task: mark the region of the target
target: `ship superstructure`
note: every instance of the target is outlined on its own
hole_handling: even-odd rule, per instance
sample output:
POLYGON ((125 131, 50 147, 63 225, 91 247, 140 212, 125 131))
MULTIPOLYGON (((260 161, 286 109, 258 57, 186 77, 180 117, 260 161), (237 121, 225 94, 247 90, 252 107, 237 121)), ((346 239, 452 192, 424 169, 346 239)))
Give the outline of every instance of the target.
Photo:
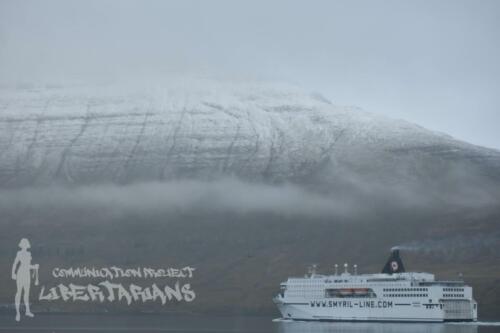
POLYGON ((296 320, 365 321, 441 322, 446 321, 477 321, 477 304, 473 298, 471 287, 466 285, 463 280, 453 281, 436 281, 434 275, 429 273, 407 272, 406 273, 398 249, 392 249, 391 254, 381 273, 373 274, 357 274, 356 265, 352 274, 348 272, 347 264, 344 265, 344 272, 339 274, 337 264, 333 275, 318 275, 314 266, 305 277, 290 278, 285 282, 281 284, 281 291, 274 299, 283 317, 296 320))

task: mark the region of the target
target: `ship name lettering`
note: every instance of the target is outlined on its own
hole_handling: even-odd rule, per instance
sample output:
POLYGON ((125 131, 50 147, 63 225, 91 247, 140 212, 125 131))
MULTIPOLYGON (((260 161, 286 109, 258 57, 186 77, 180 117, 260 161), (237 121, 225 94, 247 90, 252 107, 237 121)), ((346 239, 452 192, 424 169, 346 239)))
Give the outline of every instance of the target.
POLYGON ((352 301, 331 301, 333 300, 328 301, 322 300, 323 301, 316 300, 310 302, 310 307, 325 307, 334 308, 338 307, 347 308, 353 308, 355 304, 360 308, 393 308, 393 301, 363 301, 358 303, 354 303, 354 305, 352 301))

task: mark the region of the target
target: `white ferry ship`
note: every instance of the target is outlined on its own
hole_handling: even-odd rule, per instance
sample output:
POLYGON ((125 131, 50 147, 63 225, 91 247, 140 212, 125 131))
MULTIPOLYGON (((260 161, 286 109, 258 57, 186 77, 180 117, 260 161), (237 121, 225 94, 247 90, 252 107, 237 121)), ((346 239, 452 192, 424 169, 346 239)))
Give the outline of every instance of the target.
POLYGON ((436 281, 434 275, 429 273, 405 272, 404 266, 397 249, 392 249, 391 254, 381 273, 377 274, 357 274, 357 268, 355 264, 353 274, 349 273, 347 263, 343 273, 339 274, 335 264, 335 275, 318 275, 314 266, 306 277, 292 278, 281 284, 281 292, 274 299, 284 319, 326 321, 382 321, 415 322, 472 321, 477 321, 478 306, 472 295, 472 288, 461 281, 436 281))

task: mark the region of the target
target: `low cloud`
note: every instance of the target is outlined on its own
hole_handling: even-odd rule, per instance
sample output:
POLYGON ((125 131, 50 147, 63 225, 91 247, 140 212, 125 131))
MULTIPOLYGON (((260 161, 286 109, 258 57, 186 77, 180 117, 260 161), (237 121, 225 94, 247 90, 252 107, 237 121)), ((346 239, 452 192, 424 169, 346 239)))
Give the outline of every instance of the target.
POLYGON ((270 185, 249 183, 233 179, 225 179, 216 181, 205 181, 183 180, 160 183, 156 182, 125 185, 87 185, 75 187, 60 186, 38 187, 4 190, 0 191, 0 207, 3 211, 28 209, 64 209, 75 210, 80 208, 101 209, 124 212, 137 211, 176 211, 189 212, 195 210, 199 212, 270 213, 285 215, 327 216, 352 214, 353 208, 348 202, 325 195, 311 192, 291 184, 277 185, 270 185))
POLYGON ((263 213, 290 217, 335 219, 346 221, 383 221, 384 217, 413 216, 417 212, 424 215, 441 216, 447 212, 485 212, 496 208, 500 194, 496 186, 474 172, 456 165, 449 170, 448 176, 437 179, 425 178, 412 181, 394 181, 396 178, 376 179, 369 175, 364 177, 352 172, 337 170, 334 177, 328 179, 328 173, 313 180, 298 185, 290 182, 278 184, 246 181, 236 178, 223 178, 211 180, 181 179, 162 182, 140 182, 121 185, 111 183, 99 184, 31 186, 18 188, 0 189, 0 209, 5 217, 14 221, 22 220, 26 216, 46 220, 51 213, 71 216, 79 213, 96 212, 100 214, 100 219, 125 217, 133 213, 167 214, 171 213, 218 214, 256 214, 263 213))

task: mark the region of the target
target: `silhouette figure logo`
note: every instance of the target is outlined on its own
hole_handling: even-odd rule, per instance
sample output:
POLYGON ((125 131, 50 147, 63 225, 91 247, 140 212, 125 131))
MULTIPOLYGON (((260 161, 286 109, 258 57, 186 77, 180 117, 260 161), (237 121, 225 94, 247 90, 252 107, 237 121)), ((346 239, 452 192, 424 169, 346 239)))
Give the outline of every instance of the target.
POLYGON ((15 319, 19 322, 21 318, 20 311, 21 299, 22 295, 25 307, 25 315, 28 317, 34 317, 34 314, 30 310, 30 304, 29 299, 32 274, 35 278, 35 286, 39 284, 38 277, 39 264, 31 264, 32 258, 30 250, 30 243, 28 239, 24 238, 18 243, 20 249, 17 253, 12 268, 12 279, 16 281, 17 289, 15 296, 15 301, 16 315, 15 319))

